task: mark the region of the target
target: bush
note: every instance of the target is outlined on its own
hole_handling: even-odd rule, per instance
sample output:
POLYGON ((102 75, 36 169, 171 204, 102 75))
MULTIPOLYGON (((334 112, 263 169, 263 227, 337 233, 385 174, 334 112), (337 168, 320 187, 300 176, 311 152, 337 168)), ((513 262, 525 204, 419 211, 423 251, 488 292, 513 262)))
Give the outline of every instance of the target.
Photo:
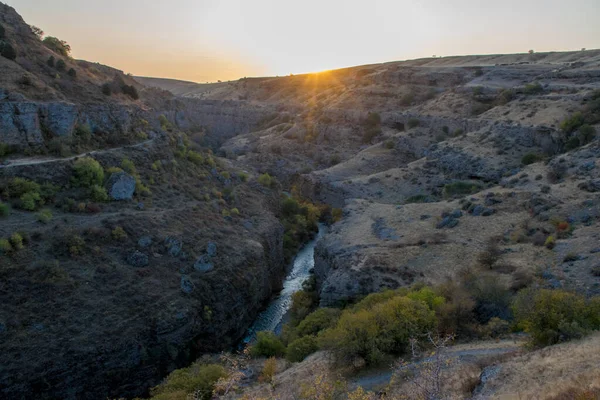
POLYGON ((11 150, 10 146, 4 143, 0 142, 0 158, 10 154, 11 150))
POLYGON ((540 161, 544 158, 542 156, 534 153, 530 153, 526 154, 522 157, 521 162, 524 165, 529 165, 540 161))
POLYGON ((272 357, 271 357, 265 361, 263 367, 260 377, 259 376, 260 381, 265 382, 271 383, 276 373, 277 369, 277 362, 276 358, 272 357))
POLYGON ((213 398, 213 392, 215 385, 218 380, 227 376, 227 372, 221 365, 215 364, 206 364, 196 363, 189 367, 176 370, 169 374, 163 383, 158 386, 151 389, 151 395, 153 400, 184 400, 191 398, 202 400, 209 400, 213 398))
POLYGON ((93 201, 100 202, 107 202, 109 199, 108 193, 104 187, 97 185, 93 185, 90 189, 90 197, 93 201))
POLYGON ((305 317, 298 325, 295 330, 298 337, 311 336, 317 335, 318 333, 335 325, 341 314, 340 309, 328 308, 320 308, 305 317))
POLYGON ((15 60, 17 56, 17 53, 13 46, 7 42, 2 40, 0 40, 0 55, 10 60, 15 60))
POLYGON ((5 37, 5 29, 0 23, 0 39, 4 39, 5 37))
POLYGON ((42 41, 45 46, 56 53, 64 57, 70 57, 71 47, 67 42, 51 36, 48 36, 42 41))
POLYGON ((138 100, 139 99, 139 95, 137 89, 132 85, 123 85, 121 88, 122 92, 127 95, 134 100, 138 100))
POLYGON ((0 217, 6 217, 10 215, 11 209, 10 211, 10 206, 4 203, 0 202, 0 217))
POLYGON ((105 83, 101 86, 101 90, 103 94, 107 96, 111 96, 112 94, 112 89, 110 84, 109 83, 105 83))
POLYGON ((252 346, 250 350, 250 354, 254 357, 266 357, 283 356, 285 353, 285 347, 281 340, 272 332, 268 331, 257 332, 257 337, 256 341, 252 346))
POLYGON ((419 119, 413 118, 412 118, 408 120, 408 127, 411 129, 419 126, 420 124, 420 123, 419 119))
POLYGON ((50 56, 48 60, 47 61, 47 65, 52 68, 55 68, 55 58, 54 56, 50 56))
POLYGON ((453 183, 444 185, 443 194, 446 197, 451 197, 459 195, 461 196, 475 193, 481 190, 481 185, 478 183, 469 182, 465 181, 458 181, 453 183))
POLYGON ((75 69, 74 68, 70 68, 67 73, 71 78, 75 78, 77 77, 77 73, 75 69))
MULTIPOLYGON (((335 327, 324 332, 319 339, 322 346, 332 351, 338 361, 352 362, 358 358, 364 359, 367 363, 371 364, 379 362, 385 354, 402 354, 407 350, 410 339, 434 331, 437 324, 435 313, 425 302, 400 295, 394 292, 384 294, 392 298, 376 303, 368 308, 362 308, 366 305, 359 303, 356 308, 344 311, 335 327)), ((370 304, 374 301, 368 297, 370 304)))
POLYGON ((584 145, 592 141, 596 135, 596 129, 593 127, 587 124, 580 126, 579 131, 580 137, 584 145))
POLYGON ((561 130, 568 134, 573 132, 584 124, 584 117, 581 112, 577 112, 572 115, 561 122, 560 127, 561 130))
POLYGON ((187 154, 187 159, 193 163, 197 165, 201 165, 204 164, 204 158, 200 153, 190 150, 187 154))
POLYGON ((247 182, 249 178, 249 174, 243 171, 241 171, 237 173, 239 179, 243 182, 247 182))
POLYGON ((49 223, 51 220, 53 216, 52 212, 48 209, 44 209, 37 213, 37 220, 42 223, 45 224, 49 223))
POLYGON ((293 341, 287 346, 286 353, 286 359, 291 362, 300 362, 304 360, 307 356, 313 353, 318 350, 318 346, 317 339, 312 336, 307 336, 300 338, 293 341))
POLYGON ((518 294, 513 304, 513 309, 518 326, 530 334, 534 345, 545 346, 581 337, 593 330, 600 329, 600 311, 598 299, 586 301, 583 296, 561 290, 539 289, 541 290, 525 289, 518 294))
POLYGON ((258 181, 262 186, 270 188, 274 187, 276 184, 276 180, 267 173, 263 174, 262 174, 258 177, 258 181))
POLYGON ((74 136, 80 141, 85 143, 89 142, 92 136, 92 131, 89 125, 90 124, 84 124, 82 125, 77 125, 74 131, 74 136))
POLYGON ((395 146, 394 141, 390 140, 388 140, 384 143, 384 147, 389 150, 394 149, 395 146))
POLYGON ((23 209, 29 211, 33 211, 37 209, 37 207, 43 203, 40 194, 37 192, 27 192, 20 197, 20 201, 19 206, 23 209))
POLYGON ((13 233, 10 237, 10 243, 13 249, 18 250, 19 250, 23 249, 24 245, 23 244, 23 238, 21 234, 17 233, 13 233))
POLYGON ((94 185, 102 185, 104 178, 104 171, 102 166, 94 159, 90 157, 85 157, 77 160, 74 166, 74 176, 72 177, 72 181, 75 186, 90 188, 94 185))
POLYGON ((538 94, 543 92, 543 88, 539 82, 536 82, 525 85, 524 89, 524 93, 528 95, 533 95, 538 94))
POLYGON ((0 239, 0 252, 3 254, 7 254, 11 252, 12 251, 12 247, 8 239, 0 239))
POLYGON ((127 239, 128 235, 127 234, 123 228, 119 226, 118 226, 112 230, 111 235, 112 239, 118 241, 123 241, 123 240, 127 239))
POLYGON ((66 64, 64 60, 60 59, 56 62, 56 69, 61 72, 66 70, 66 64))

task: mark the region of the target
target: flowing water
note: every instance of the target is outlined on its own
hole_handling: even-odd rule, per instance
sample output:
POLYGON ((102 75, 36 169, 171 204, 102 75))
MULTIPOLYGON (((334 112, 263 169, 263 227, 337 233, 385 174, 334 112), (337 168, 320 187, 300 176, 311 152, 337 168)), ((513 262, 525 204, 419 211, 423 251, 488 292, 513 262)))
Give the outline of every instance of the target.
POLYGON ((271 301, 265 310, 260 313, 255 321, 248 331, 243 343, 250 343, 255 337, 256 332, 263 331, 272 331, 278 333, 292 304, 292 295, 302 289, 302 283, 309 278, 311 269, 314 268, 314 251, 317 242, 324 233, 325 229, 323 225, 319 224, 319 230, 317 236, 300 250, 294 259, 291 269, 284 282, 282 291, 275 297, 271 301))

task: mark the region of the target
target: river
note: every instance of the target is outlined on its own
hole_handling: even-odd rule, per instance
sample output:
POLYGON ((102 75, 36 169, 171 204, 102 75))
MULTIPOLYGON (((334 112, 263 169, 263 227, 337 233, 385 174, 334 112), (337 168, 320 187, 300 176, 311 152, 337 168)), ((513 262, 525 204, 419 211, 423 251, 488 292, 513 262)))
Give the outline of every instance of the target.
POLYGON ((293 261, 289 272, 283 284, 283 288, 280 293, 273 298, 265 310, 260 313, 253 324, 248 330, 243 342, 248 343, 252 342, 257 332, 264 331, 270 331, 279 333, 283 324, 286 320, 286 316, 292 304, 292 295, 302 289, 302 285, 310 276, 310 272, 314 267, 314 252, 316 244, 323 235, 326 229, 323 224, 319 224, 319 230, 317 236, 303 247, 297 254, 293 261))

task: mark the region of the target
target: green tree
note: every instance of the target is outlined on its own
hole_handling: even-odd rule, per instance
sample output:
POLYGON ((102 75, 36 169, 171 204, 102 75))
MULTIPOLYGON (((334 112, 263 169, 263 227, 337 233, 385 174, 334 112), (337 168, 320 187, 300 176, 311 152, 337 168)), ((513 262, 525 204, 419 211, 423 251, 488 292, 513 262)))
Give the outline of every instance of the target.
POLYGON ((257 337, 256 342, 252 346, 250 350, 250 354, 254 357, 265 357, 284 356, 286 348, 280 339, 272 332, 267 331, 257 332, 257 337))
POLYGON ((70 57, 71 47, 67 42, 51 36, 48 36, 42 41, 46 47, 58 54, 64 57, 70 57))
POLYGON ((66 64, 64 60, 60 59, 56 62, 56 69, 61 72, 66 70, 66 64))
POLYGON ((55 58, 54 56, 50 56, 48 60, 47 61, 47 65, 52 68, 55 68, 55 58))
POLYGON ((76 78, 77 74, 76 70, 74 68, 70 68, 67 73, 70 77, 75 78, 76 78))
POLYGON ((286 359, 291 362, 300 362, 308 356, 318 350, 318 344, 316 338, 312 336, 307 336, 300 338, 293 341, 287 346, 286 353, 286 359))

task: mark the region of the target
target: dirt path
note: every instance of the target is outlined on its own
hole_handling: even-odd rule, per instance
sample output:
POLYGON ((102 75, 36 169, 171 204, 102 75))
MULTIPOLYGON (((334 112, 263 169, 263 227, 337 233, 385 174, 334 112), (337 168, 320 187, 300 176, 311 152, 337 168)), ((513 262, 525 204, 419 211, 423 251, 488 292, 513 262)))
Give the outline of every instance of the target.
MULTIPOLYGON (((486 342, 469 345, 459 345, 448 348, 445 353, 445 357, 459 363, 468 363, 484 357, 499 356, 511 353, 516 353, 521 349, 524 342, 511 340, 506 340, 497 342, 486 342)), ((388 385, 394 373, 393 370, 380 371, 369 373, 365 375, 357 377, 350 381, 350 386, 353 388, 361 387, 366 390, 375 390, 380 389, 388 385)), ((409 364, 407 368, 412 368, 416 367, 424 362, 433 360, 429 357, 409 364)))
POLYGON ((4 169, 21 166, 34 165, 57 162, 64 162, 76 159, 81 157, 121 150, 129 148, 138 148, 154 142, 155 138, 154 138, 132 145, 126 145, 124 146, 87 152, 65 158, 57 157, 48 157, 26 158, 7 160, 2 164, 0 164, 0 169, 4 169))

